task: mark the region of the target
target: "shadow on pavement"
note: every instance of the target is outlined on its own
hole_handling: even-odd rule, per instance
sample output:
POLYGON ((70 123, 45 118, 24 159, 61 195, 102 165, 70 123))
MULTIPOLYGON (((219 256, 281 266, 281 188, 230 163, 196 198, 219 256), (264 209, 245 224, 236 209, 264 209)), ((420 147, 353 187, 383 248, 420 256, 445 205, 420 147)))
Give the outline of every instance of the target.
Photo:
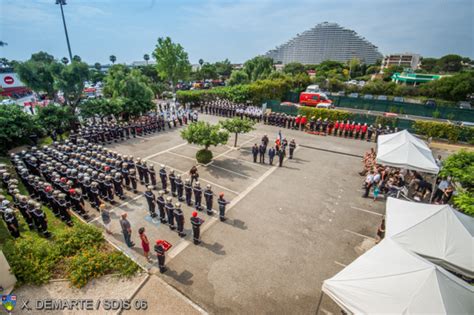
POLYGON ((164 275, 172 278, 178 282, 184 285, 191 285, 193 284, 193 280, 190 279, 194 276, 193 275, 190 271, 186 270, 182 271, 179 275, 176 271, 172 270, 168 270, 164 275))
POLYGON ((242 220, 235 219, 231 220, 227 219, 228 220, 224 221, 224 224, 227 224, 233 227, 239 228, 239 229, 243 230, 247 230, 247 226, 246 226, 245 222, 241 221, 242 220))
POLYGON ((225 255, 226 253, 224 249, 223 251, 223 245, 219 243, 215 242, 212 244, 206 243, 202 241, 201 244, 201 246, 209 250, 217 255, 225 255))

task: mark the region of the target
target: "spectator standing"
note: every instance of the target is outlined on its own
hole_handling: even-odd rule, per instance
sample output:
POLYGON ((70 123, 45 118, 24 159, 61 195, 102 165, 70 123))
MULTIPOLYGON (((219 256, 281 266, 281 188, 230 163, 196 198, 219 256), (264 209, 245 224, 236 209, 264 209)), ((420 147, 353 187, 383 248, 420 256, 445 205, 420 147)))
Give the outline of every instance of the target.
POLYGON ((140 227, 138 231, 141 242, 142 250, 143 248, 145 258, 150 262, 151 262, 151 258, 149 256, 150 248, 149 241, 145 233, 145 229, 144 227, 140 227))
POLYGON ((112 234, 110 227, 111 219, 109 210, 107 209, 105 204, 102 203, 99 207, 102 220, 103 223, 107 234, 112 234))
POLYGON ((136 245, 131 241, 131 235, 132 231, 130 222, 127 219, 127 213, 123 213, 121 216, 120 223, 126 244, 130 248, 136 245))
POLYGON ((363 196, 365 198, 367 198, 369 194, 371 188, 373 184, 374 178, 374 171, 370 171, 366 177, 364 185, 365 189, 365 192, 363 196))

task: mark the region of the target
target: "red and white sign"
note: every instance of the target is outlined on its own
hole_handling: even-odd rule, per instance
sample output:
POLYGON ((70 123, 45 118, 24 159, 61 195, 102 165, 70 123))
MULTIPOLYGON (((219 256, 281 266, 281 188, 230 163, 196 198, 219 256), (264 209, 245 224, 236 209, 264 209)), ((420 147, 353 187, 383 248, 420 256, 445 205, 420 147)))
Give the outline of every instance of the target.
POLYGON ((23 87, 25 86, 20 80, 17 74, 15 73, 0 73, 0 85, 2 89, 11 88, 23 87))

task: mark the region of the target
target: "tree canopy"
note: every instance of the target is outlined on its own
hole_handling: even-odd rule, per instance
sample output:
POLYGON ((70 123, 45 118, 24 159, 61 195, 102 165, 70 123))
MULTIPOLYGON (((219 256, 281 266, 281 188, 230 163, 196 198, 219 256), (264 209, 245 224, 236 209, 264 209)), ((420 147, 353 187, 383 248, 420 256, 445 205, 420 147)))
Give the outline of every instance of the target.
POLYGON ((250 83, 250 80, 248 75, 245 71, 241 70, 233 70, 228 81, 228 85, 232 86, 237 85, 245 84, 250 83))
POLYGON ((106 117, 112 116, 112 115, 118 118, 118 115, 122 114, 123 110, 123 100, 120 98, 111 99, 109 98, 97 98, 95 99, 89 99, 85 101, 80 104, 80 113, 83 118, 92 118, 97 117, 101 119, 101 120, 106 117))
POLYGON ((32 115, 25 113, 21 107, 17 105, 9 105, 7 106, 0 106, 0 127, 0 152, 4 153, 11 148, 25 143, 31 133, 35 133, 40 132, 40 129, 32 115))
POLYGON ((51 131, 60 129, 64 130, 68 129, 71 121, 74 120, 74 117, 68 109, 68 108, 60 106, 56 104, 51 103, 45 107, 40 107, 37 114, 36 118, 39 126, 48 131, 51 131))
POLYGON ((287 74, 294 75, 301 73, 305 73, 306 71, 305 67, 303 64, 296 62, 286 64, 283 68, 283 72, 287 74))
POLYGON ((235 140, 234 144, 235 148, 237 146, 238 134, 243 133, 247 133, 255 129, 254 125, 255 125, 256 122, 247 118, 243 119, 237 117, 235 118, 220 121, 219 123, 223 129, 227 130, 230 133, 234 133, 235 135, 235 140))
POLYGON ((172 84, 174 90, 177 82, 181 79, 185 79, 188 75, 191 69, 190 63, 188 59, 188 55, 180 44, 172 42, 171 38, 168 37, 164 38, 159 38, 154 51, 153 52, 153 56, 156 60, 156 67, 160 76, 164 78, 172 84))
POLYGON ((59 68, 59 64, 55 61, 53 56, 43 52, 39 52, 32 55, 28 61, 19 63, 16 65, 15 70, 18 74, 22 82, 23 82, 34 91, 40 93, 46 93, 49 99, 54 99, 57 92, 57 88, 55 85, 55 80, 54 76, 59 68))
POLYGON ((227 131, 221 130, 220 125, 212 125, 207 122, 200 121, 192 123, 185 129, 181 131, 181 137, 189 143, 194 144, 201 146, 205 146, 206 151, 211 145, 216 146, 220 144, 226 144, 228 140, 229 134, 227 131))
POLYGON ((274 70, 273 63, 273 59, 263 56, 258 56, 249 60, 244 63, 243 70, 247 75, 250 80, 253 81, 259 80, 267 78, 270 73, 274 70))

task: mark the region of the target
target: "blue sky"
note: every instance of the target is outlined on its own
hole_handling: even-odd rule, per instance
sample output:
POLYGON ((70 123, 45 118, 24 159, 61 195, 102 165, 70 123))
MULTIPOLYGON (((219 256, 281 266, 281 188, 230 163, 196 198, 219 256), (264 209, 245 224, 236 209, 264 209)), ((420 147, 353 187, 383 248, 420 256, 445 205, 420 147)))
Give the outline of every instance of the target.
MULTIPOLYGON (((73 54, 79 55, 87 62, 108 63, 109 54, 117 55, 117 62, 129 62, 142 59, 143 54, 152 52, 158 37, 169 36, 176 42, 181 43, 189 54, 191 63, 196 63, 200 58, 212 62, 228 58, 236 64, 269 50, 321 22, 335 22, 344 27, 352 29, 376 45, 383 54, 408 51, 420 53, 424 56, 438 57, 453 52, 474 59, 474 0, 278 0, 126 0, 67 0, 65 11, 73 54)), ((61 19, 59 6, 54 4, 55 0, 0 0, 0 40, 7 42, 8 46, 0 48, 0 56, 10 59, 25 60, 34 52, 44 50, 58 58, 68 55, 61 19)))

